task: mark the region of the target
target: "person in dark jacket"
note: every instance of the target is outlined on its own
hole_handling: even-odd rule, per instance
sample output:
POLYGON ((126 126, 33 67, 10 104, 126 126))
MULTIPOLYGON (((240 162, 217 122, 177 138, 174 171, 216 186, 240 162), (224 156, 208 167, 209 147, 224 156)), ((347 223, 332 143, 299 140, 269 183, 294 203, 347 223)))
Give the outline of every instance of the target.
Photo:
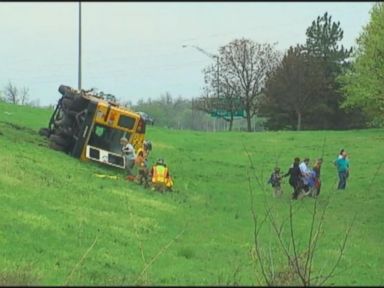
POLYGON ((275 167, 274 171, 271 175, 267 183, 272 185, 272 186, 274 189, 274 197, 278 197, 282 195, 283 192, 281 188, 281 183, 282 177, 280 173, 280 169, 279 167, 275 167))
POLYGON ((299 166, 300 162, 300 158, 296 157, 292 165, 289 169, 288 172, 282 177, 286 177, 289 176, 289 183, 293 188, 293 190, 292 199, 296 200, 297 199, 300 192, 303 187, 302 179, 302 175, 299 166))

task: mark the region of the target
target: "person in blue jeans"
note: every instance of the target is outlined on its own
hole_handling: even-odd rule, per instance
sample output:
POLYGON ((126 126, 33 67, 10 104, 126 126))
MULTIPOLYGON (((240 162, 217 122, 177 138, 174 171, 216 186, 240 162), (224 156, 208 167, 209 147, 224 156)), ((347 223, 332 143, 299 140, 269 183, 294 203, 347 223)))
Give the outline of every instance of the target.
POLYGON ((349 160, 347 159, 347 155, 346 151, 343 151, 342 155, 343 156, 335 160, 335 164, 337 168, 339 179, 339 181, 337 189, 342 190, 344 190, 345 189, 347 180, 349 176, 349 160))

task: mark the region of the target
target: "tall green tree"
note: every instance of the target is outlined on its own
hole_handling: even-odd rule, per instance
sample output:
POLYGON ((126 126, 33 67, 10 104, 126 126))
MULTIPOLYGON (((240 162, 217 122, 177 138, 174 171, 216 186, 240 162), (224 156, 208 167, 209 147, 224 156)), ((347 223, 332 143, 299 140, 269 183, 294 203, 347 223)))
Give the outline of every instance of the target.
POLYGON ((343 75, 338 78, 339 82, 342 86, 341 90, 345 93, 346 97, 342 107, 348 108, 361 107, 368 117, 372 126, 384 126, 384 3, 375 3, 370 12, 370 22, 364 27, 362 32, 357 40, 357 49, 354 55, 354 60, 351 69, 347 70, 343 75))
POLYGON ((280 65, 273 72, 269 73, 263 100, 262 112, 268 119, 267 124, 269 129, 336 129, 361 127, 363 120, 362 113, 357 109, 347 111, 341 110, 340 105, 343 94, 339 90, 339 83, 335 80, 338 76, 348 65, 347 61, 353 49, 346 49, 338 44, 343 38, 343 31, 340 26, 340 22, 334 22, 328 12, 316 18, 306 32, 307 38, 305 44, 290 48, 284 57, 280 65))
POLYGON ((307 129, 312 128, 309 124, 320 117, 312 113, 313 108, 321 104, 322 88, 326 82, 322 65, 306 52, 303 48, 298 45, 295 47, 290 47, 280 63, 268 76, 265 87, 263 103, 261 107, 261 111, 262 115, 268 118, 266 125, 271 130, 282 129, 292 129, 301 130, 303 127, 307 129))
POLYGON ((307 50, 309 55, 318 61, 323 67, 327 82, 321 87, 322 95, 321 105, 319 105, 311 112, 318 115, 322 115, 321 119, 314 123, 318 129, 339 129, 356 127, 361 123, 354 124, 362 118, 357 111, 345 111, 340 108, 343 96, 340 90, 340 86, 336 79, 347 66, 349 58, 352 52, 352 48, 348 49, 338 43, 343 39, 344 33, 339 22, 332 21, 332 16, 325 12, 322 16, 318 16, 307 29, 306 34, 307 38, 304 46, 307 50))
MULTIPOLYGON (((344 32, 340 26, 340 22, 336 22, 332 21, 332 17, 326 11, 323 16, 318 16, 317 19, 312 22, 311 26, 307 28, 306 33, 307 37, 305 47, 308 51, 310 55, 321 59, 327 62, 332 66, 343 61, 348 58, 351 52, 352 52, 352 48, 348 49, 344 49, 343 45, 339 46, 339 41, 343 40, 344 32)), ((333 70, 328 72, 334 72, 333 70)))

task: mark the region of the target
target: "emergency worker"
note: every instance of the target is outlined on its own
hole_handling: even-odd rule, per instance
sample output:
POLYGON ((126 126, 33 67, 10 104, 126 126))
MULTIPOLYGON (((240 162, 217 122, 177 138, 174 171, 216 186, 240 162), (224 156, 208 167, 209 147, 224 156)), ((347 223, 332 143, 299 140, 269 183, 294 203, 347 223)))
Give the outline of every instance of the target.
POLYGON ((149 187, 149 182, 148 169, 147 160, 144 156, 144 150, 140 148, 138 151, 135 161, 135 164, 137 168, 137 171, 136 182, 141 185, 144 185, 145 189, 149 187))
POLYGON ((154 166, 151 169, 151 180, 153 189, 160 192, 168 191, 172 191, 173 183, 173 181, 169 173, 169 170, 163 159, 158 159, 154 166))

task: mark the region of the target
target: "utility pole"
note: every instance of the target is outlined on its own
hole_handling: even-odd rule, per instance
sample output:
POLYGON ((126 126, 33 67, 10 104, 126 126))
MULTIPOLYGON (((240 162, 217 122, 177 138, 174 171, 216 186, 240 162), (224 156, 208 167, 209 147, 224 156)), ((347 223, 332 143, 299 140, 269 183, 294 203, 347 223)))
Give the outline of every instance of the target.
POLYGON ((79 40, 78 61, 78 88, 80 91, 82 87, 81 86, 81 1, 79 1, 79 40))
POLYGON ((195 106, 194 108, 194 98, 192 98, 191 103, 192 107, 191 112, 192 119, 191 120, 191 127, 193 131, 194 129, 194 119, 195 115, 194 110, 195 106))

